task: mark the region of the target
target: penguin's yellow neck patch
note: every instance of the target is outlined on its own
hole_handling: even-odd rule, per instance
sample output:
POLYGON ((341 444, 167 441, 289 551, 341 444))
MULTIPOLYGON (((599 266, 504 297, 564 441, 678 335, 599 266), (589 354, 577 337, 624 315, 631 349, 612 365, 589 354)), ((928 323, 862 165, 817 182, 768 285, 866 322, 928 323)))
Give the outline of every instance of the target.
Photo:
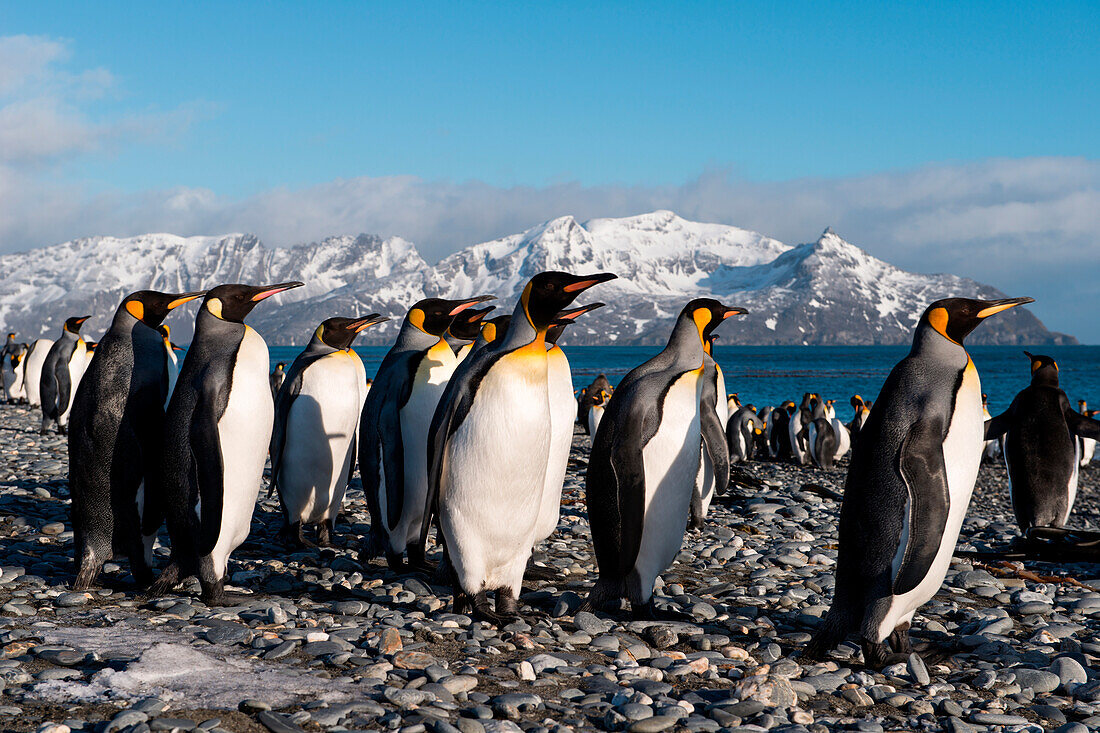
POLYGON ((222 318, 222 303, 219 298, 211 298, 206 303, 206 308, 211 314, 220 319, 222 318))
POLYGON ((928 316, 928 321, 934 330, 945 338, 953 343, 958 343, 947 334, 946 330, 949 319, 949 314, 945 308, 939 307, 932 310, 928 316))
POLYGON ((705 345, 705 340, 703 337, 704 330, 712 319, 712 315, 709 309, 705 308, 698 308, 693 311, 692 316, 694 322, 697 328, 701 342, 705 345))
POLYGON ((143 320, 144 312, 144 307, 142 303, 138 301, 127 301, 125 305, 126 311, 132 316, 139 321, 143 320))
POLYGON ((426 333, 424 326, 426 315, 422 309, 418 308, 414 308, 409 312, 408 317, 409 323, 418 329, 426 333))

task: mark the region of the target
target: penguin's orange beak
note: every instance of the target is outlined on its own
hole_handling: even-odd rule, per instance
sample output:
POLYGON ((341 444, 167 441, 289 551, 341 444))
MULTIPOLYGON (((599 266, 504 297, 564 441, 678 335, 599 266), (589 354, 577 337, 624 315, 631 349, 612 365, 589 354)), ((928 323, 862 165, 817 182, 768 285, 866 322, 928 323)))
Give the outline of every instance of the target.
POLYGON ((572 321, 584 314, 605 306, 603 302, 597 302, 572 309, 561 311, 556 315, 556 320, 563 321, 572 321))
POLYGON ((977 313, 977 318, 983 319, 1011 308, 1034 302, 1034 299, 1029 297, 1021 297, 1019 298, 1013 298, 991 301, 987 301, 988 305, 983 309, 977 313))
POLYGON ((355 333, 359 333, 371 326, 390 320, 390 318, 379 314, 371 314, 371 315, 350 324, 352 329, 355 333))
POLYGON ((451 316, 454 316, 466 309, 478 303, 496 299, 494 295, 484 295, 462 301, 447 314, 451 316))
POLYGON ((736 315, 743 315, 748 314, 747 309, 740 307, 726 307, 726 308, 721 317, 723 321, 724 320, 729 317, 736 315))
POLYGON ((305 284, 297 280, 284 283, 264 287, 251 298, 252 301, 259 302, 269 297, 288 290, 303 286, 305 284))
POLYGON ((166 305, 167 310, 171 311, 177 307, 191 301, 204 296, 207 291, 194 291, 196 292, 185 293, 180 295, 166 305))
POLYGON ((601 283, 618 278, 614 273, 601 273, 583 278, 563 286, 562 291, 569 293, 580 292, 601 283))
POLYGON ((76 324, 80 325, 87 321, 87 320, 91 318, 91 315, 87 315, 89 316, 84 316, 76 319, 76 324))

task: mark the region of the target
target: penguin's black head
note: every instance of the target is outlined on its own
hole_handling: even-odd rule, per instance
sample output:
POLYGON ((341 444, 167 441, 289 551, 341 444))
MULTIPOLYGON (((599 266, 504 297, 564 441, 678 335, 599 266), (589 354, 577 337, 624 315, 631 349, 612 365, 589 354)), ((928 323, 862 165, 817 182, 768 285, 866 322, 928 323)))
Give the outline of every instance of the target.
POLYGON ((734 315, 741 315, 749 313, 746 309, 739 307, 728 307, 711 298, 699 298, 691 301, 685 306, 681 313, 681 318, 687 316, 693 320, 698 330, 700 338, 704 345, 711 336, 712 331, 727 318, 734 315))
POLYGON ((167 325, 161 324, 155 328, 165 341, 170 341, 170 329, 167 325))
POLYGON ((527 284, 520 298, 523 309, 532 327, 539 331, 546 331, 558 316, 559 312, 565 309, 584 291, 596 285, 617 278, 613 273, 602 273, 580 276, 558 271, 546 271, 535 275, 527 284))
POLYGON ((1057 385, 1059 368, 1055 360, 1051 357, 1043 355, 1034 355, 1029 352, 1025 351, 1023 353, 1030 359, 1030 367, 1033 384, 1052 384, 1057 385))
POLYGON ((857 394, 850 399, 850 403, 854 408, 858 409, 863 406, 864 402, 861 396, 857 394))
POLYGON ((1087 400, 1078 400, 1078 412, 1084 414, 1087 410, 1087 400))
POLYGON ((573 323, 579 316, 602 307, 606 304, 599 302, 586 305, 576 308, 564 310, 559 312, 556 319, 547 331, 546 341, 551 344, 555 344, 562 334, 567 326, 573 323))
MULTIPOLYGON (((375 313, 368 316, 360 318, 332 317, 322 322, 315 331, 317 338, 325 344, 335 349, 342 350, 349 350, 352 343, 358 333, 370 326, 390 319, 375 313)), ((277 367, 285 367, 284 363, 279 363, 277 367)))
POLYGON ((297 281, 263 286, 255 286, 243 284, 230 284, 220 285, 208 291, 202 307, 219 319, 230 322, 241 323, 254 307, 263 300, 277 294, 294 288, 301 287, 304 283, 297 281))
POLYGON ((487 343, 492 343, 503 338, 506 334, 511 320, 511 315, 501 315, 485 321, 482 327, 482 335, 487 343))
POLYGON ((14 333, 8 333, 7 336, 8 340, 13 341, 15 337, 16 334, 14 333))
POLYGON ((89 316, 75 317, 71 317, 66 320, 64 326, 64 330, 75 334, 79 333, 80 329, 84 322, 88 320, 92 316, 88 315, 89 316))
POLYGON ((423 332, 436 337, 442 337, 457 315, 474 304, 494 299, 495 296, 486 295, 460 300, 450 300, 435 298, 430 298, 419 301, 411 308, 404 320, 423 332))
POLYGON ((483 309, 475 309, 471 308, 460 312, 454 318, 448 329, 451 336, 459 340, 472 341, 476 339, 481 330, 481 323, 484 318, 496 306, 490 306, 483 309))
POLYGON ((96 348, 98 346, 98 342, 92 341, 86 341, 85 344, 86 350, 89 352, 93 352, 96 348))
POLYGON ((123 301, 121 305, 129 314, 149 327, 157 328, 168 315, 170 311, 179 306, 203 296, 206 291, 200 291, 178 294, 170 294, 147 290, 133 293, 127 296, 123 301))
POLYGON ((727 401, 732 400, 737 407, 740 407, 742 403, 739 399, 739 393, 732 393, 727 396, 727 401))
POLYGON ((1023 304, 1034 302, 1032 298, 1025 297, 991 300, 984 300, 961 298, 950 298, 937 301, 927 307, 918 326, 926 324, 949 341, 961 345, 966 336, 974 330, 985 318, 1023 304))

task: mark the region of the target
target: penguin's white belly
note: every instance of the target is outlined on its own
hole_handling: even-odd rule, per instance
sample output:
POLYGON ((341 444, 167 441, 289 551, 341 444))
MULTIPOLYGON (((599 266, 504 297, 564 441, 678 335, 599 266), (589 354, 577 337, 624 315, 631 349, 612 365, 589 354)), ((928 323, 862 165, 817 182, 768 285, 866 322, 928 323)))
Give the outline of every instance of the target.
POLYGON ((33 344, 26 360, 25 378, 27 397, 31 406, 40 406, 41 402, 40 393, 40 384, 42 368, 46 357, 53 343, 50 339, 39 339, 33 344))
POLYGON ((167 363, 168 387, 164 404, 166 410, 169 403, 177 382, 179 369, 177 358, 170 347, 166 347, 167 353, 167 363))
POLYGON ((1092 462, 1095 452, 1096 440, 1089 438, 1081 438, 1080 455, 1078 463, 1081 467, 1086 467, 1092 462))
MULTIPOLYGON (((979 468, 984 432, 984 422, 982 418, 980 382, 977 371, 972 364, 965 369, 956 400, 955 411, 946 437, 943 443, 943 451, 950 501, 948 516, 938 551, 924 579, 912 590, 902 595, 893 596, 886 616, 879 628, 877 641, 882 641, 902 622, 910 621, 915 611, 934 596, 941 586, 949 566, 968 507, 979 468)), ((907 501, 900 545, 893 562, 891 578, 896 578, 908 539, 910 507, 907 501)))
POLYGON ((354 438, 359 416, 359 402, 360 376, 351 357, 346 352, 340 351, 318 359, 303 371, 300 391, 288 412, 279 477, 279 489, 291 521, 318 523, 336 516, 342 503, 350 472, 354 438))
POLYGON ((701 370, 689 372, 679 377, 665 395, 662 405, 661 421, 656 433, 642 449, 642 458, 645 481, 644 507, 642 536, 635 568, 640 578, 643 601, 649 600, 656 577, 671 565, 679 551, 683 539, 696 477, 699 469, 701 438, 699 412, 701 370))
POLYGON ((535 538, 536 542, 546 539, 556 530, 560 516, 561 495, 572 441, 575 418, 575 408, 572 397, 572 382, 568 361, 560 350, 551 349, 548 353, 548 374, 550 421, 550 442, 546 474, 535 538))
POLYGON ((849 450, 851 446, 851 441, 850 434, 846 426, 838 419, 834 417, 830 421, 837 439, 837 448, 834 459, 838 460, 844 456, 849 450))
POLYGON ((80 380, 87 366, 87 351, 83 339, 78 339, 73 353, 68 363, 68 369, 70 380, 70 388, 68 401, 59 417, 59 425, 67 426, 70 412, 80 380))
POLYGON ((700 494, 701 504, 701 517, 705 518, 709 513, 709 509, 714 497, 716 486, 715 476, 712 462, 704 444, 701 444, 700 459, 696 477, 696 487, 700 494))
POLYGON ((817 455, 817 428, 815 422, 810 422, 807 427, 808 431, 807 446, 811 459, 816 463, 820 464, 821 460, 821 457, 817 455))
POLYGON ((232 383, 225 411, 217 423, 218 437, 222 455, 223 475, 221 520, 217 542, 211 554, 217 576, 224 576, 228 555, 247 538, 255 505, 259 492, 273 424, 274 409, 267 374, 269 361, 267 345, 253 329, 247 326, 232 372, 232 383))
POLYGON ((550 419, 545 351, 539 343, 536 349, 526 347, 501 358, 482 379, 466 418, 446 443, 440 491, 440 522, 460 586, 471 594, 482 589, 509 588, 518 595, 523 572, 534 542, 545 482, 551 439, 547 429, 550 419))
POLYGON ((25 371, 25 357, 14 370, 15 378, 15 399, 22 399, 26 398, 25 371))
POLYGON ((721 367, 716 365, 717 378, 716 383, 716 392, 715 409, 724 430, 730 416, 734 413, 729 408, 728 401, 726 395, 726 385, 724 379, 724 375, 721 367))
MULTIPOLYGON (((802 422, 799 411, 796 411, 789 421, 789 435, 791 444, 792 452, 798 463, 805 464, 806 453, 803 447, 802 439, 798 437, 798 433, 802 430, 802 422)), ((810 443, 812 446, 812 439, 810 443)))
POLYGON ((1075 444, 1075 459, 1071 475, 1068 482, 1067 489, 1067 502, 1065 514, 1061 519, 1061 525, 1065 525, 1072 511, 1075 502, 1078 489, 1079 469, 1082 463, 1081 456, 1081 450, 1082 446, 1075 444))
MULTIPOLYGON (((408 402, 400 411, 404 479, 402 508, 397 525, 389 530, 392 550, 401 554, 409 543, 418 542, 427 499, 427 443, 430 424, 440 398, 457 365, 453 352, 444 342, 430 349, 418 368, 408 402)), ((388 516, 384 490, 381 494, 382 517, 388 516)))
POLYGON ((594 439, 596 431, 603 416, 605 409, 603 406, 594 405, 590 408, 588 418, 589 432, 591 437, 594 439))

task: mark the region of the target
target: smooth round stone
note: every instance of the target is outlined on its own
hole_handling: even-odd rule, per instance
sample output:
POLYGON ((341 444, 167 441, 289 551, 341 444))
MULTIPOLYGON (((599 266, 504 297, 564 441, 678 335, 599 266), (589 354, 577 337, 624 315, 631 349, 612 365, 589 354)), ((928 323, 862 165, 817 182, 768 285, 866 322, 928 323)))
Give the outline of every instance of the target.
POLYGON ((72 666, 81 663, 87 655, 83 652, 79 652, 71 649, 45 649, 43 650, 34 652, 38 658, 51 663, 63 666, 72 666))
POLYGON ((667 716, 655 716, 631 723, 628 729, 629 733, 658 733, 669 729, 676 725, 679 719, 675 717, 667 716))
POLYGON ((1061 682, 1058 675, 1044 670, 1037 670, 1022 668, 1015 668, 1010 671, 1015 672, 1017 684, 1022 688, 1027 688, 1038 694, 1052 692, 1057 689, 1061 682))
POLYGON ((1084 668, 1078 661, 1070 657, 1059 657, 1054 660, 1048 668, 1051 673, 1057 675, 1063 688, 1071 685, 1084 684, 1088 679, 1087 671, 1084 668))
POLYGON ((65 531, 65 525, 60 522, 51 522, 42 526, 41 531, 43 534, 50 535, 58 535, 65 531))
POLYGON ((624 716, 629 721, 635 721, 653 717, 653 711, 650 706, 638 703, 625 703, 617 708, 618 712, 624 716))
POLYGON ((90 599, 90 595, 86 593, 74 592, 63 593, 54 600, 54 605, 60 607, 73 607, 82 606, 88 603, 90 599))
POLYGON ((251 629, 245 626, 238 624, 232 623, 210 627, 205 633, 204 636, 206 640, 214 644, 231 645, 246 643, 251 641, 253 633, 251 629))
POLYGON ((1003 714, 987 713, 978 712, 970 715, 969 721, 977 724, 986 725, 998 725, 1002 726, 1015 725, 1026 725, 1028 722, 1026 718, 1019 716, 1003 714))

